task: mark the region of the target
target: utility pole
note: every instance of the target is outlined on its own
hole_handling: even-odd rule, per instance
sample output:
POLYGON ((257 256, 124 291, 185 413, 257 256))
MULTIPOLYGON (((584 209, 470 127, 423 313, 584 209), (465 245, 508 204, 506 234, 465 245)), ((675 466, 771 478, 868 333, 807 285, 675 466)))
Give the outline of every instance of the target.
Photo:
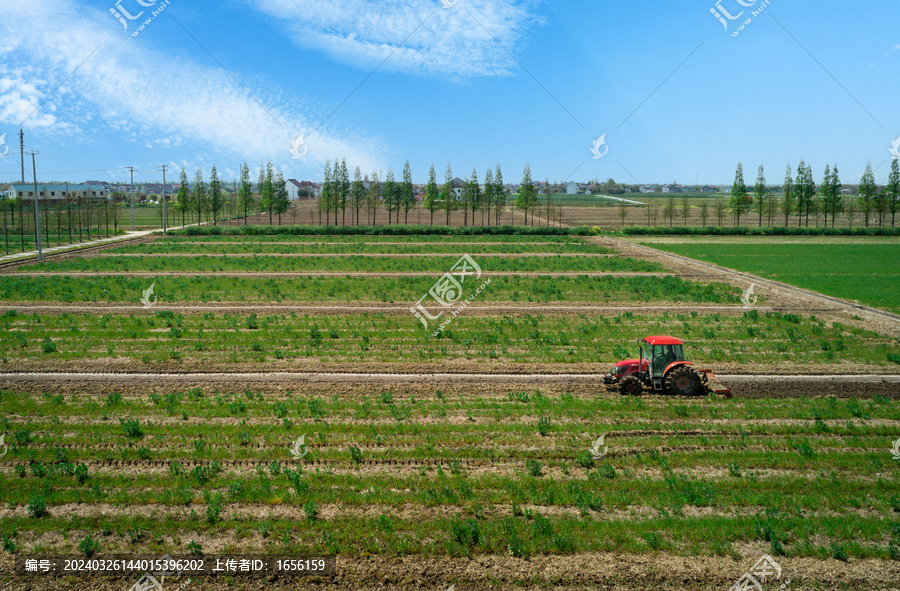
POLYGON ((20 143, 20 152, 21 174, 21 182, 23 185, 25 181, 24 162, 24 133, 22 128, 20 127, 19 135, 20 143))
POLYGON ((34 200, 36 224, 36 242, 38 253, 38 260, 43 262, 42 251, 42 247, 40 233, 41 232, 40 225, 40 219, 38 201, 38 196, 36 178, 36 170, 35 157, 39 152, 33 151, 29 153, 32 157, 33 164, 34 186, 34 200))
POLYGON ((163 186, 162 207, 163 227, 163 231, 165 235, 167 233, 167 229, 166 206, 165 208, 166 200, 166 183, 165 176, 167 165, 159 165, 158 169, 161 169, 163 173, 163 186))
POLYGON ((133 180, 134 170, 133 166, 124 167, 130 171, 131 175, 131 231, 135 231, 134 222, 134 184, 133 180))

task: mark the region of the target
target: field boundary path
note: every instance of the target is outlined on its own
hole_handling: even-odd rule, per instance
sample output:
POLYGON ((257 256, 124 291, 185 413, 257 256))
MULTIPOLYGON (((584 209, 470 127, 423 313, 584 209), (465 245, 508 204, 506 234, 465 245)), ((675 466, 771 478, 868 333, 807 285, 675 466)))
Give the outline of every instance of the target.
MULTIPOLYGON (((572 382, 596 383, 600 380, 596 373, 553 373, 532 374, 467 372, 463 373, 400 373, 300 372, 207 372, 185 373, 131 373, 33 372, 0 372, 0 380, 21 380, 44 379, 49 381, 66 380, 109 381, 155 380, 176 382, 193 381, 335 381, 357 382, 414 381, 418 382, 465 381, 473 382, 494 381, 572 382)), ((900 383, 900 375, 889 374, 841 375, 738 375, 718 375, 723 380, 747 381, 752 380, 773 380, 779 382, 818 380, 836 383, 848 382, 859 383, 900 383)))
MULTIPOLYGON (((45 260, 56 256, 83 253, 87 251, 98 250, 105 247, 140 239, 147 238, 159 230, 138 230, 134 232, 126 232, 124 236, 113 236, 76 244, 68 244, 64 246, 53 246, 42 249, 45 260)), ((9 267, 15 267, 22 264, 37 261, 38 252, 34 249, 24 252, 0 256, 0 270, 9 267)))
MULTIPOLYGON (((172 388, 188 389, 195 387, 237 388, 282 392, 299 386, 337 391, 360 385, 378 389, 395 385, 432 388, 436 385, 465 392, 472 388, 563 389, 592 396, 607 392, 598 372, 572 373, 430 373, 304 372, 272 372, 115 373, 86 372, 28 372, 0 373, 0 387, 18 389, 42 389, 50 387, 63 387, 69 392, 139 391, 145 394, 153 390, 167 391, 172 388)), ((896 398, 900 395, 900 375, 878 375, 869 373, 856 375, 778 375, 722 374, 717 377, 731 389, 735 399, 823 397, 827 396, 870 399, 876 396, 896 398)))
POLYGON ((893 337, 900 337, 900 315, 855 302, 831 296, 771 279, 705 262, 613 237, 603 237, 592 240, 596 244, 614 248, 621 253, 644 258, 651 258, 682 276, 704 274, 711 280, 722 280, 739 287, 747 287, 751 284, 773 290, 775 297, 794 304, 783 307, 818 309, 826 308, 828 303, 835 305, 850 317, 857 316, 865 322, 867 328, 888 334, 893 337), (803 304, 798 305, 796 300, 802 300, 803 304))

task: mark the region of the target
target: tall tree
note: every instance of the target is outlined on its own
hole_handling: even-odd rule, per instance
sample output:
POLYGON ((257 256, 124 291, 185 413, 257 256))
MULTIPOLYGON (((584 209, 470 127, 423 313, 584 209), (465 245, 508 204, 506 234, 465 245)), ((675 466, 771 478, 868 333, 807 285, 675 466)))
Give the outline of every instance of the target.
POLYGON ((784 226, 788 226, 789 220, 789 216, 794 210, 794 206, 795 196, 793 190, 793 182, 791 165, 789 163, 787 166, 783 190, 782 211, 784 214, 785 222, 784 226))
POLYGON ((245 224, 247 226, 248 209, 253 205, 253 198, 252 185, 250 181, 250 171, 247 163, 246 162, 242 164, 240 174, 240 186, 238 192, 238 207, 242 210, 245 224))
POLYGON ((351 198, 356 216, 356 225, 359 226, 359 212, 364 203, 366 195, 366 190, 363 181, 360 168, 357 166, 354 171, 354 176, 351 189, 351 198))
POLYGON ((730 202, 730 206, 735 217, 736 226, 740 227, 740 221, 741 215, 747 211, 748 207, 747 191, 743 176, 743 169, 742 164, 740 161, 737 166, 730 202))
MULTIPOLYGON (((549 179, 545 179, 544 188, 544 193, 546 196, 547 225, 549 228, 551 219, 551 199, 553 188, 551 184, 549 183, 549 179)), ((624 218, 623 223, 624 225, 624 218)), ((621 211, 620 214, 621 217, 621 211)))
POLYGON ((759 213, 759 227, 762 227, 762 219, 767 207, 768 190, 767 189, 763 165, 761 163, 758 168, 758 174, 754 189, 755 202, 754 203, 754 209, 759 213))
POLYGON ((218 177, 215 165, 213 165, 209 182, 209 205, 212 213, 214 226, 217 224, 218 215, 223 205, 223 198, 221 182, 218 177))
POLYGON ((877 188, 871 166, 871 162, 868 162, 859 186, 859 201, 860 209, 863 213, 865 217, 865 226, 869 227, 869 214, 872 209, 873 201, 877 188))
POLYGON ((436 184, 436 173, 433 163, 429 170, 428 181, 426 185, 423 205, 430 213, 430 225, 434 225, 434 212, 441 206, 438 188, 436 184))
POLYGON ((342 212, 342 225, 346 225, 346 210, 350 196, 351 186, 348 170, 345 159, 342 159, 339 172, 340 182, 340 187, 339 206, 342 212))
POLYGON ((528 226, 528 210, 536 200, 536 191, 532 179, 530 165, 526 163, 523 173, 523 179, 517 197, 515 204, 516 208, 523 210, 525 214, 525 225, 528 226))
POLYGON ((185 168, 182 167, 180 175, 179 188, 176 195, 175 206, 177 210, 181 212, 182 218, 182 227, 184 228, 186 224, 185 218, 187 212, 191 206, 191 194, 189 190, 187 176, 185 168))
MULTIPOLYGON (((714 209, 716 214, 717 220, 717 226, 722 227, 726 210, 727 210, 727 201, 723 198, 716 198, 714 205, 714 209)), ((653 204, 656 202, 652 201, 649 203, 653 204)))
POLYGON ((262 198, 263 190, 265 182, 265 173, 266 171, 265 164, 261 162, 260 166, 260 170, 256 190, 256 196, 254 200, 256 204, 256 209, 259 214, 262 210, 262 198))
POLYGON ((797 170, 797 178, 794 187, 794 189, 797 194, 797 208, 798 214, 802 216, 798 223, 798 227, 802 221, 802 217, 805 217, 805 225, 809 227, 809 215, 815 207, 814 199, 815 201, 816 189, 811 166, 806 164, 802 158, 797 170))
POLYGON ((197 220, 198 226, 202 221, 202 213, 207 209, 207 193, 202 171, 198 166, 195 176, 192 201, 197 215, 197 220))
MULTIPOLYGON (((496 186, 494 182, 492 169, 488 166, 484 179, 483 202, 483 207, 482 209, 483 215, 486 211, 487 225, 490 226, 491 222, 492 209, 496 202, 496 186)), ((482 225, 485 225, 483 217, 482 220, 482 225)))
POLYGON ((497 225, 500 226, 500 217, 506 205, 506 191, 503 180, 501 168, 500 164, 497 164, 494 176, 495 189, 494 193, 497 225))
POLYGON ((286 187, 286 182, 280 167, 273 183, 273 204, 275 212, 278 214, 278 222, 280 227, 282 222, 281 217, 290 207, 290 197, 286 187))
POLYGON ((260 207, 268 213, 269 221, 269 226, 273 225, 273 214, 276 206, 275 199, 274 174, 274 167, 271 161, 266 163, 266 170, 260 200, 260 207))
POLYGON ((383 188, 377 172, 373 172, 373 179, 370 184, 369 190, 366 197, 367 203, 372 213, 372 226, 376 226, 376 218, 377 210, 382 200, 382 190, 383 188))
POLYGON ((453 178, 450 164, 448 163, 445 173, 445 179, 440 192, 440 200, 446 212, 446 225, 451 226, 451 213, 457 206, 456 196, 453 185, 453 178))
POLYGON ((482 199, 481 191, 477 175, 477 172, 473 166, 473 171, 469 181, 467 184, 468 192, 468 201, 471 205, 472 215, 472 226, 476 225, 475 213, 477 208, 480 206, 482 199))
POLYGON ((836 163, 832 169, 829 181, 830 185, 829 193, 830 205, 829 209, 832 216, 832 227, 834 227, 836 215, 844 210, 844 202, 842 192, 842 184, 840 180, 838 168, 836 163))
POLYGON ((331 195, 333 191, 333 183, 331 166, 329 160, 326 160, 323 171, 323 183, 320 195, 319 204, 320 220, 321 222, 321 211, 325 211, 326 215, 326 219, 325 226, 329 225, 329 215, 331 204, 331 195))
POLYGON ((396 199, 399 192, 397 189, 397 185, 392 170, 389 168, 385 178, 383 193, 383 198, 386 209, 388 213, 388 221, 390 225, 392 222, 392 212, 397 209, 398 204, 396 199))
MULTIPOLYGON (((400 206, 404 212, 404 225, 408 225, 408 213, 415 205, 415 198, 411 172, 409 161, 406 159, 402 174, 402 180, 400 186, 400 206)), ((398 224, 399 222, 399 212, 398 214, 398 224)))
POLYGON ((891 215, 891 226, 895 226, 895 217, 898 207, 898 199, 900 199, 900 160, 895 157, 892 161, 886 192, 890 207, 891 215))

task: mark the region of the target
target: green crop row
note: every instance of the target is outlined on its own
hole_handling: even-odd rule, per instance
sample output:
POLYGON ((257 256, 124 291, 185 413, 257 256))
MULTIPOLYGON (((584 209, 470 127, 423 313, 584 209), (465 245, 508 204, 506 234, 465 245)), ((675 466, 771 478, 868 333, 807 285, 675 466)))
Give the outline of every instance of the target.
POLYGON ((443 359, 460 358, 491 363, 580 363, 609 362, 634 355, 634 342, 647 334, 671 334, 689 341, 688 356, 701 364, 721 362, 742 363, 861 363, 892 366, 900 359, 900 344, 872 332, 835 323, 829 326, 815 319, 788 314, 747 312, 741 317, 691 314, 635 315, 629 312, 613 317, 552 317, 534 316, 491 318, 459 317, 436 337, 413 317, 376 314, 312 317, 293 314, 264 316, 229 313, 184 314, 161 310, 150 316, 16 314, 10 310, 1 318, 4 330, 0 337, 0 354, 5 362, 58 359, 66 361, 123 358, 148 364, 190 362, 196 364, 264 363, 306 358, 324 363, 371 362, 436 363, 443 359))
MULTIPOLYGON (((374 258, 363 255, 343 257, 286 258, 264 257, 235 258, 224 255, 216 257, 157 257, 147 255, 134 257, 108 257, 74 258, 53 262, 36 263, 22 266, 19 270, 25 272, 307 272, 319 271, 340 272, 425 272, 439 274, 448 273, 459 260, 460 256, 425 256, 406 258, 374 258)), ((665 268, 656 263, 636 259, 569 256, 558 256, 542 258, 525 256, 521 258, 489 258, 475 259, 485 272, 664 272, 665 268)))
MULTIPOLYGON (((77 277, 71 276, 17 277, 13 275, 0 275, 0 301, 121 302, 138 304, 143 293, 152 283, 160 306, 178 303, 203 302, 245 302, 252 303, 311 302, 322 303, 349 302, 414 303, 434 285, 434 277, 406 277, 401 280, 377 277, 303 277, 297 278, 219 277, 213 276, 138 278, 130 277, 77 277)), ((608 276, 546 277, 509 276, 492 278, 490 286, 478 295, 478 302, 536 302, 545 303, 590 302, 598 304, 617 301, 722 303, 739 304, 740 291, 724 283, 700 284, 669 276, 612 277, 608 276)))
POLYGON ((473 256, 478 257, 475 253, 488 254, 579 254, 583 253, 598 254, 613 254, 611 249, 590 244, 571 243, 541 244, 518 243, 510 244, 497 243, 488 245, 445 244, 435 243, 426 245, 406 244, 324 244, 316 243, 298 244, 234 242, 218 242, 214 244, 202 244, 179 242, 158 241, 153 243, 136 244, 105 250, 103 254, 210 254, 214 255, 229 254, 361 254, 423 254, 427 255, 448 254, 459 256, 468 253, 473 256))

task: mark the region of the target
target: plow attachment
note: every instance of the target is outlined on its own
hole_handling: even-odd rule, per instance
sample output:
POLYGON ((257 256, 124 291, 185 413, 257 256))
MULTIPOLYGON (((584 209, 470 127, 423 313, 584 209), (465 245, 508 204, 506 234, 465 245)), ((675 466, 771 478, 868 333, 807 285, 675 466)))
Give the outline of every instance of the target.
POLYGON ((708 390, 710 392, 730 398, 732 394, 729 388, 719 381, 711 369, 702 369, 697 372, 701 375, 702 382, 708 390))

